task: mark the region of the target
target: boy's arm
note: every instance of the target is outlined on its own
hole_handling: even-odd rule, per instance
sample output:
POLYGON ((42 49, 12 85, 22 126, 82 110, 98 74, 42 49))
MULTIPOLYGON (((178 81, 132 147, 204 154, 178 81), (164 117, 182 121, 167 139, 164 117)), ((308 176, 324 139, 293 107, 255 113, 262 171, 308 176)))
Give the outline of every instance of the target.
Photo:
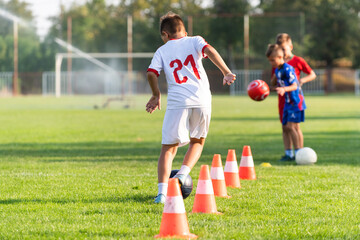
POLYGON ((223 81, 223 85, 227 84, 230 85, 235 81, 236 77, 236 75, 232 73, 220 55, 216 50, 215 48, 214 48, 210 45, 208 45, 204 50, 204 52, 210 59, 220 70, 223 74, 224 76, 223 81))
POLYGON ((270 86, 272 90, 275 90, 277 85, 277 80, 275 74, 272 74, 270 84, 272 86, 270 86))
POLYGON ((275 89, 279 95, 283 96, 286 93, 284 92, 288 92, 295 91, 296 90, 298 86, 296 82, 295 81, 292 85, 284 87, 278 87, 275 89))
POLYGON ((158 84, 158 79, 157 75, 153 72, 147 72, 147 78, 152 91, 152 96, 146 105, 146 111, 150 113, 150 114, 156 110, 156 108, 161 109, 161 95, 158 84))
POLYGON ((314 71, 312 69, 309 75, 308 73, 308 75, 304 77, 299 80, 300 86, 301 86, 305 83, 309 82, 315 79, 316 77, 316 75, 314 71))

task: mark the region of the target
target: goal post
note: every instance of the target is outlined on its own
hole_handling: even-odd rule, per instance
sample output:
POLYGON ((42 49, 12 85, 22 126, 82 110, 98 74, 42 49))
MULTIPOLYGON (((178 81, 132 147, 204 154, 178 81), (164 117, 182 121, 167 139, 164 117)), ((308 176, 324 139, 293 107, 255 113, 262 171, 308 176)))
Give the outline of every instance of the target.
POLYGON ((358 96, 360 95, 360 69, 357 69, 355 72, 355 95, 358 96))

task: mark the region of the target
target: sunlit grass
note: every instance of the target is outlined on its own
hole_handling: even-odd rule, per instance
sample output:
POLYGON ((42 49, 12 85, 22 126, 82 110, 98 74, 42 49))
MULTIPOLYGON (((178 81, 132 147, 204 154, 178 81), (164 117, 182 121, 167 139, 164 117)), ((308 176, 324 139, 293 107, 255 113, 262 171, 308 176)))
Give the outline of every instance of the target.
MULTIPOLYGON (((25 97, 0 99, 0 218, 0 239, 152 239, 159 231, 163 207, 151 202, 157 190, 157 160, 160 149, 162 120, 165 110, 157 111, 150 116, 143 108, 149 96, 134 97, 125 101, 113 101, 107 109, 94 109, 94 105, 101 106, 107 98, 101 96, 91 97, 67 97, 61 98, 25 97)), ((301 124, 305 139, 305 146, 312 147, 318 153, 318 162, 312 166, 297 166, 291 163, 284 164, 277 161, 283 153, 280 124, 277 115, 277 98, 271 96, 263 102, 255 102, 246 97, 214 96, 211 127, 202 156, 191 175, 196 185, 201 164, 211 164, 213 154, 220 153, 224 164, 228 148, 235 148, 239 161, 243 145, 251 145, 258 180, 254 181, 241 181, 242 189, 228 189, 230 199, 216 198, 217 206, 222 215, 191 214, 195 191, 184 201, 191 232, 196 234, 202 239, 356 239, 360 234, 360 173, 360 100, 352 96, 306 96, 307 105, 306 122, 301 124), (260 167, 261 162, 268 162, 272 164, 271 168, 260 167)), ((187 147, 179 149, 172 168, 179 168, 187 147)), ((165 97, 163 103, 165 109, 165 97)))

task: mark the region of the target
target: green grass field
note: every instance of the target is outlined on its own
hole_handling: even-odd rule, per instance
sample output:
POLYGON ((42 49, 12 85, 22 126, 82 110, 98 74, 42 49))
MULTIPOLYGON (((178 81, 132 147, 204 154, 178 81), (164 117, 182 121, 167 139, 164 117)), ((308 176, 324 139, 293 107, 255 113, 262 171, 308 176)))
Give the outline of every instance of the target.
MULTIPOLYGON (((141 96, 129 100, 130 108, 123 108, 124 102, 112 102, 109 108, 95 110, 92 106, 102 104, 105 97, 64 97, 59 99, 38 97, 0 98, 0 239, 152 239, 159 231, 163 206, 153 204, 153 198, 157 192, 157 160, 160 150, 162 120, 165 112, 165 99, 163 99, 163 110, 157 111, 151 115, 145 112, 144 107, 149 96, 141 96)), ((359 239, 360 232, 360 98, 346 96, 307 96, 306 122, 301 125, 305 140, 305 146, 311 147, 318 153, 318 162, 312 166, 297 166, 293 163, 281 163, 277 161, 283 153, 280 124, 277 115, 277 99, 273 95, 263 102, 255 102, 246 97, 214 96, 212 120, 209 133, 202 156, 191 173, 194 183, 194 190, 190 197, 184 201, 191 232, 203 239, 359 239), (199 171, 201 164, 211 164, 213 154, 221 153, 224 166, 228 148, 236 149, 239 164, 243 145, 251 145, 258 180, 252 181, 241 180, 242 189, 227 189, 231 199, 216 198, 217 208, 223 215, 191 214, 199 171), (261 162, 271 162, 272 168, 260 167, 261 162)), ((172 169, 179 169, 187 147, 179 149, 172 169)))

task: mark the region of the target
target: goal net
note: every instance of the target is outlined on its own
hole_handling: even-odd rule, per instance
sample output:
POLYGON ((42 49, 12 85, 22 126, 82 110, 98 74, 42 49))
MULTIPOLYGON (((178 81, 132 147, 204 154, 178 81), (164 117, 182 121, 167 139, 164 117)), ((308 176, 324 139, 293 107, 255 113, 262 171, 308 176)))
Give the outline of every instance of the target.
POLYGON ((126 96, 140 93, 146 91, 146 80, 144 72, 142 71, 117 70, 117 67, 111 67, 111 64, 107 65, 99 61, 98 59, 104 59, 108 62, 116 62, 117 59, 125 59, 129 62, 129 58, 133 61, 146 59, 149 63, 154 53, 90 53, 85 57, 81 55, 77 54, 58 53, 56 56, 56 72, 44 72, 42 78, 42 95, 54 95, 58 97, 65 95, 88 94, 117 95, 126 96), (77 58, 87 63, 83 65, 83 70, 73 71, 62 71, 63 59, 68 59, 70 58, 77 58), (84 60, 89 60, 90 56, 94 63, 95 61, 102 63, 104 67, 99 67, 84 60))

